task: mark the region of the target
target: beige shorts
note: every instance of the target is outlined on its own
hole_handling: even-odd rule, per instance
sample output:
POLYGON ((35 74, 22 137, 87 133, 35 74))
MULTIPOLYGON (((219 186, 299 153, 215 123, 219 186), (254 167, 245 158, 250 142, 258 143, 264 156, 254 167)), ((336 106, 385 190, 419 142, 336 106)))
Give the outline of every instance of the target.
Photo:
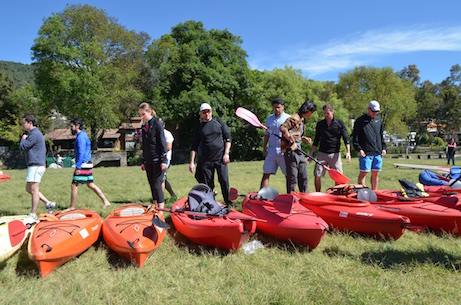
MULTIPOLYGON (((331 154, 324 153, 319 151, 317 157, 318 161, 319 161, 330 168, 330 169, 334 169, 337 170, 342 173, 342 163, 340 153, 329 153, 331 154)), ((322 177, 324 176, 326 171, 323 166, 316 164, 315 168, 314 169, 314 176, 317 177, 322 177)))

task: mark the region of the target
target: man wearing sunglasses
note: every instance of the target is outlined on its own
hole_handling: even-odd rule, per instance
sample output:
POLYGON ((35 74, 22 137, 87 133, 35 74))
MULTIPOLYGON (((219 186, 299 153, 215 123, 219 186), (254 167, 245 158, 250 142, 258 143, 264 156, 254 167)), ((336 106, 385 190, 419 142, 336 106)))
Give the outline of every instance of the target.
POLYGON ((383 133, 384 129, 382 120, 378 115, 380 111, 380 105, 377 101, 373 100, 368 104, 368 113, 363 115, 356 120, 353 131, 353 146, 358 151, 359 157, 360 172, 358 178, 358 183, 365 186, 365 178, 367 173, 371 171, 371 189, 376 190, 378 186, 378 174, 382 169, 382 158, 386 153, 386 145, 384 141, 383 133))

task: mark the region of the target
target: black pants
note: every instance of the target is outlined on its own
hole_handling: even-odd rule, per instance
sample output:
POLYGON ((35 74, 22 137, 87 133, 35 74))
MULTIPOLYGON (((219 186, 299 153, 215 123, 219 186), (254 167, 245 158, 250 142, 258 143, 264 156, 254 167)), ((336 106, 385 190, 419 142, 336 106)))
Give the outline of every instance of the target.
POLYGON ((163 203, 164 201, 164 194, 162 188, 162 184, 165 171, 161 171, 161 164, 159 163, 156 163, 152 164, 145 164, 145 168, 152 195, 152 199, 157 201, 157 203, 163 203))
POLYGON ((201 161, 200 159, 197 165, 196 173, 195 177, 199 183, 203 183, 207 185, 214 190, 214 173, 215 168, 218 176, 218 180, 220 184, 223 197, 226 204, 231 204, 228 198, 229 192, 229 186, 228 169, 227 164, 222 163, 222 160, 218 161, 201 161))
POLYGON ((286 169, 286 177, 287 193, 290 193, 291 191, 295 191, 296 184, 298 184, 299 191, 303 193, 307 193, 308 189, 308 178, 307 163, 305 157, 300 152, 289 150, 287 150, 284 154, 286 169))

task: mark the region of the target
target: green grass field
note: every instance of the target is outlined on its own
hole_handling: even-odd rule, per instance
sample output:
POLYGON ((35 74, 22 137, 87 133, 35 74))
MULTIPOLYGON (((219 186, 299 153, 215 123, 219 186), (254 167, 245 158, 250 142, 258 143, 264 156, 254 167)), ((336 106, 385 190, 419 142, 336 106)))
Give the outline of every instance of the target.
MULTIPOLYGON (((41 278, 34 263, 30 261, 24 248, 0 266, 0 303, 7 304, 240 304, 460 304, 461 239, 445 235, 407 232, 397 241, 380 241, 338 232, 329 233, 315 250, 310 251, 272 240, 262 235, 255 234, 250 239, 263 241, 265 248, 246 256, 241 248, 237 253, 223 253, 217 250, 200 248, 188 242, 171 228, 163 243, 146 262, 143 270, 134 267, 120 258, 101 241, 84 253, 56 270, 45 279, 41 278)), ((105 210, 98 197, 87 188, 80 186, 77 207, 94 209, 104 218, 114 209, 122 204, 134 202, 148 204, 151 194, 145 175, 138 167, 94 169, 95 182, 113 204, 105 210)), ((25 192, 25 170, 5 170, 13 179, 0 184, 0 215, 27 214, 30 210, 30 195, 25 192)), ((41 193, 58 203, 58 210, 67 208, 70 200, 70 184, 73 169, 47 169, 41 184, 41 193)), ((232 162, 230 166, 230 184, 243 194, 258 190, 262 173, 262 162, 232 162)), ((444 165, 446 160, 401 160, 386 158, 379 185, 381 189, 399 189, 398 179, 404 178, 416 182, 420 170, 395 168, 392 163, 410 163, 444 165)), ((168 176, 175 192, 183 198, 196 182, 186 165, 176 165, 169 169, 168 176)), ((350 164, 344 164, 345 173, 355 184, 358 174, 358 159, 353 159, 350 164)), ((270 185, 282 193, 286 190, 283 176, 279 173, 271 178, 270 185)), ((313 162, 309 167, 309 190, 313 190, 313 162)), ((328 176, 323 181, 324 189, 334 184, 328 176)), ((38 213, 46 213, 42 202, 38 213)), ((236 201, 236 208, 240 210, 241 198, 236 201)), ((167 200, 167 206, 171 206, 171 200, 167 200)))

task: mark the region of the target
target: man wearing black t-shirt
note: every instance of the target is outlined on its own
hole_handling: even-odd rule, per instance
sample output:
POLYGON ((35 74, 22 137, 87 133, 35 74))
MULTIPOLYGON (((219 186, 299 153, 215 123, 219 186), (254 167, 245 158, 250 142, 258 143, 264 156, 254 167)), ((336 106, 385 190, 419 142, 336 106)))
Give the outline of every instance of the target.
POLYGON ((195 170, 195 158, 200 146, 200 153, 198 157, 196 178, 199 183, 207 184, 210 188, 214 189, 214 170, 216 169, 224 200, 227 205, 231 204, 228 198, 229 190, 228 168, 227 165, 230 162, 229 153, 231 146, 231 140, 230 133, 226 124, 220 118, 212 118, 212 110, 210 104, 204 103, 200 107, 200 116, 201 122, 195 132, 192 144, 192 149, 190 155, 190 160, 189 169, 192 174, 195 170))
MULTIPOLYGON (((323 106, 323 110, 325 119, 318 122, 316 128, 315 138, 310 153, 312 157, 320 141, 320 144, 317 159, 327 165, 332 169, 335 169, 342 173, 342 163, 340 153, 340 141, 342 137, 347 150, 346 155, 347 162, 351 161, 350 146, 347 130, 344 121, 334 118, 334 109, 332 104, 327 103, 323 106)), ((316 164, 314 171, 315 183, 316 192, 321 192, 321 179, 325 174, 325 170, 323 166, 316 164)))

